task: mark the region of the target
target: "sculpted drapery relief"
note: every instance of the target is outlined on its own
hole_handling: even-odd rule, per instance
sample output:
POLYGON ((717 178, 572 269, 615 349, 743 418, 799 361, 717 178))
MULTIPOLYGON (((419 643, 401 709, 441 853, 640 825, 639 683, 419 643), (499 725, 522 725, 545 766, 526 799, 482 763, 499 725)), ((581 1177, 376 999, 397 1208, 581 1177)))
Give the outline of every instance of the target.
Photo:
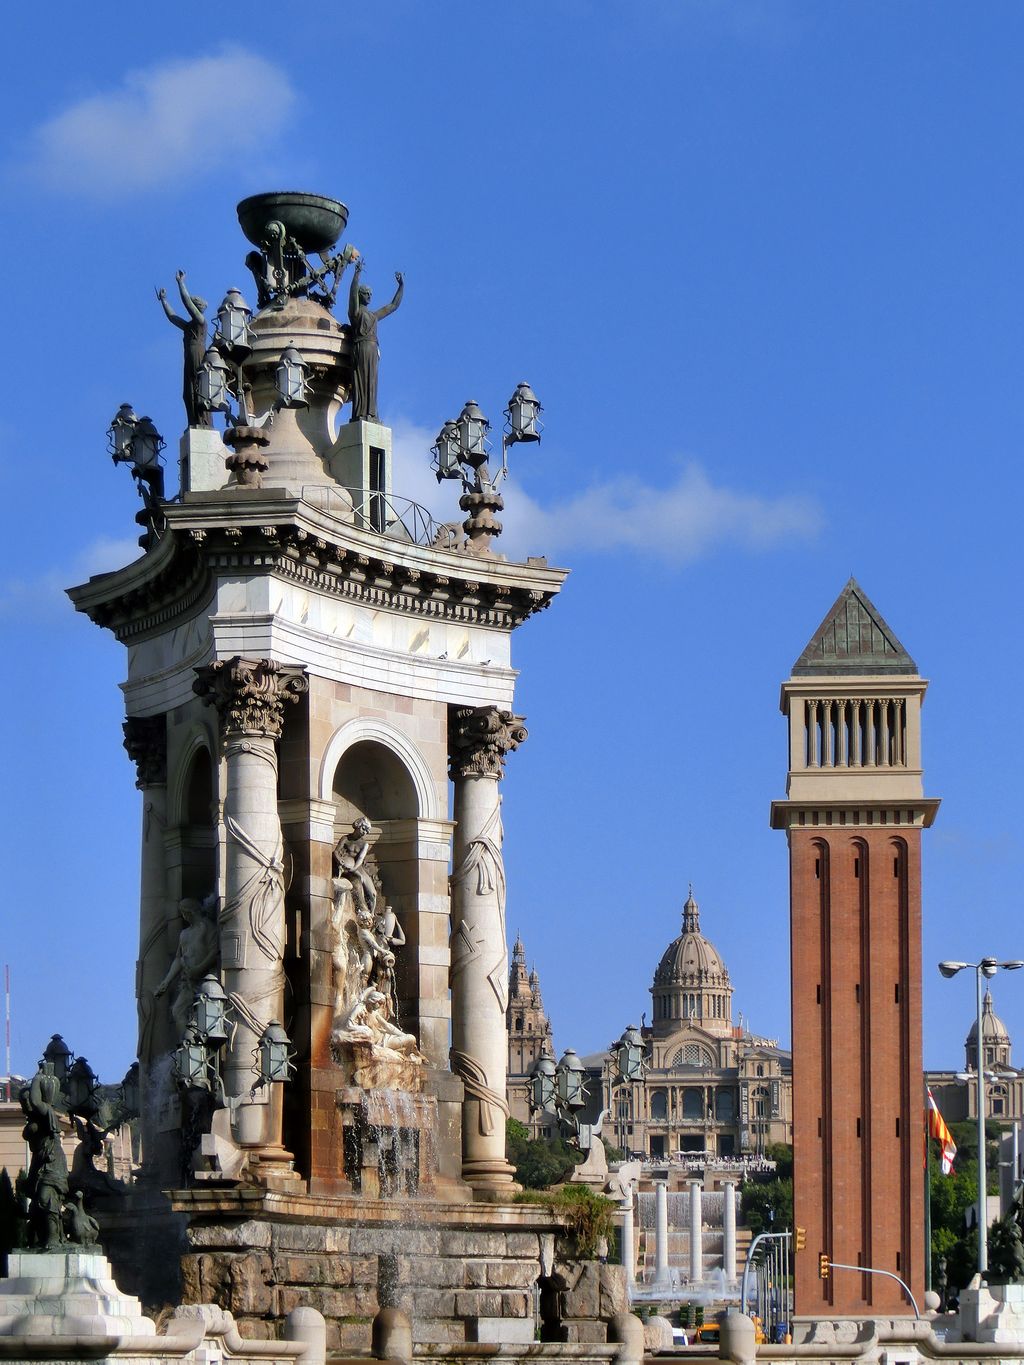
POLYGON ((219 713, 222 750, 227 761, 228 787, 224 813, 227 867, 226 894, 219 914, 222 967, 234 973, 229 1000, 238 1017, 258 1036, 269 1017, 278 1013, 283 977, 285 876, 283 840, 277 813, 277 741, 281 736, 287 705, 297 703, 309 685, 299 668, 266 659, 255 660, 237 657, 197 669, 193 690, 219 713), (235 812, 244 806, 261 811, 255 828, 248 828, 235 812))
MULTIPOLYGON (((462 855, 452 874, 452 909, 451 972, 453 997, 472 995, 476 977, 482 977, 494 998, 490 1011, 503 1027, 507 1003, 506 882, 502 851, 503 833, 497 782, 503 774, 505 757, 528 738, 523 718, 495 706, 454 708, 449 721, 450 776, 456 784, 456 818, 466 821, 470 807, 459 786, 482 778, 489 788, 494 783, 493 798, 473 806, 479 821, 476 828, 463 830, 462 855)), ((502 1128, 509 1110, 505 1096, 505 1078, 481 1056, 464 1029, 459 1031, 461 1046, 452 1046, 451 1066, 464 1082, 468 1096, 478 1100, 479 1135, 490 1138, 502 1128)))

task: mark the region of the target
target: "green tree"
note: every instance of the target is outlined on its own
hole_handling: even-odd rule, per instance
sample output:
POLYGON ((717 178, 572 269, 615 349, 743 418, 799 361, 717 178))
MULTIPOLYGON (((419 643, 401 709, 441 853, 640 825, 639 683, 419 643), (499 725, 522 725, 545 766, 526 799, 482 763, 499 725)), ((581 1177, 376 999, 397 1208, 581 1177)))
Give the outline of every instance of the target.
POLYGON ((545 1189, 562 1181, 571 1173, 578 1158, 561 1138, 547 1139, 531 1139, 526 1125, 510 1117, 506 1122, 506 1155, 511 1165, 515 1168, 517 1180, 527 1189, 545 1189))
POLYGON ((741 1207, 744 1220, 754 1233, 771 1230, 782 1231, 793 1226, 793 1152, 789 1144, 769 1144, 765 1156, 776 1163, 776 1170, 756 1174, 741 1186, 741 1207))
MULTIPOLYGON (((944 1260, 947 1292, 955 1293, 965 1286, 977 1270, 978 1243, 976 1226, 967 1226, 968 1215, 974 1223, 978 1197, 977 1128, 972 1120, 949 1125, 957 1150, 952 1175, 942 1175, 937 1142, 928 1140, 930 1191, 932 1282, 937 1288, 942 1279, 940 1261, 944 1260)), ((998 1190, 998 1125, 990 1121, 986 1125, 987 1189, 990 1194, 998 1190)))

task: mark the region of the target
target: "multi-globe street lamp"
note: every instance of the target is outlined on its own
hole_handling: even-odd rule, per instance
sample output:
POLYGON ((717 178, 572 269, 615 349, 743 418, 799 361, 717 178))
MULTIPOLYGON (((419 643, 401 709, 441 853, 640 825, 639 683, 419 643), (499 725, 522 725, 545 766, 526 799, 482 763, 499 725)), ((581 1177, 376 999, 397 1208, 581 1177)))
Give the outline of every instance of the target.
POLYGON ((986 957, 975 963, 956 961, 944 961, 937 964, 940 972, 947 980, 965 969, 974 969, 976 976, 976 1044, 977 1048, 976 1059, 978 1149, 978 1271, 983 1274, 988 1270, 987 1210, 987 1169, 985 1143, 985 1063, 983 1037, 983 1002, 982 979, 991 979, 999 969, 1016 970, 1024 967, 1024 960, 1000 961, 992 957, 986 957))

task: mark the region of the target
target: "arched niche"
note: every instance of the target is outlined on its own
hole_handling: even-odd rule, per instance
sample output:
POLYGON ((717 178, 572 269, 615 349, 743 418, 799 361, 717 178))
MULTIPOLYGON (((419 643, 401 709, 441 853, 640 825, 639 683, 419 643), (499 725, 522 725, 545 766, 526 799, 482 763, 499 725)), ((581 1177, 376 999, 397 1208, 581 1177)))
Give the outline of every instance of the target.
POLYGON ((204 898, 216 889, 216 831, 215 824, 216 792, 216 775, 210 749, 202 742, 194 742, 183 757, 177 804, 177 840, 180 850, 180 896, 204 898))
POLYGON ((358 738, 341 752, 332 776, 330 798, 335 806, 335 839, 342 837, 358 818, 365 817, 379 834, 372 845, 371 856, 379 875, 382 895, 378 897, 378 910, 386 903, 393 907, 406 942, 396 945, 395 978, 400 1026, 420 1036, 420 1011, 417 962, 420 935, 418 921, 420 881, 417 832, 420 802, 416 781, 402 757, 391 747, 374 738, 358 738))
POLYGON ((336 767, 332 781, 332 795, 336 808, 338 822, 349 825, 363 815, 375 825, 396 820, 416 819, 419 814, 418 794, 412 776, 400 757, 390 748, 375 740, 365 739, 356 742, 346 749, 336 767))

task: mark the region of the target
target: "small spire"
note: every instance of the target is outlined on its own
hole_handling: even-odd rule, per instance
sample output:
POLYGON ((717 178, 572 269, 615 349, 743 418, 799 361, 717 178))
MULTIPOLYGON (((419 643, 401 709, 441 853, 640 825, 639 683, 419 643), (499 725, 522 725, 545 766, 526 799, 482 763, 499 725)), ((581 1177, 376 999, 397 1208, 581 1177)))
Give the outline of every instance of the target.
POLYGON ((693 885, 689 882, 689 893, 683 909, 682 932, 685 933, 700 933, 699 914, 699 908, 693 894, 693 885))

